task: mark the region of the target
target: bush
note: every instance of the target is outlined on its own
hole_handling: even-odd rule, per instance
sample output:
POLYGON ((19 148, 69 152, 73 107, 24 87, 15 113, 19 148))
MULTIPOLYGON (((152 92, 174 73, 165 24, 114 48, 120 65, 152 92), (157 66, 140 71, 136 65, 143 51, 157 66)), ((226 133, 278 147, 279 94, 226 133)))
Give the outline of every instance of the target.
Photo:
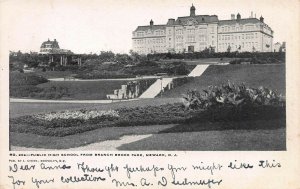
POLYGON ((232 60, 228 63, 233 64, 241 64, 242 63, 242 59, 235 59, 233 60, 232 60))
POLYGON ((10 86, 9 90, 10 92, 10 96, 15 97, 35 97, 38 93, 42 92, 42 89, 39 88, 35 86, 31 85, 22 85, 20 86, 10 86))
POLYGON ((15 86, 32 85, 36 85, 48 82, 49 81, 45 78, 41 76, 36 75, 31 73, 26 73, 10 72, 9 77, 9 85, 11 86, 15 86))
POLYGON ((195 90, 188 91, 184 98, 184 106, 188 109, 210 109, 229 106, 230 107, 246 106, 257 105, 281 105, 285 102, 281 96, 282 95, 278 95, 273 91, 265 87, 253 88, 248 87, 243 84, 238 85, 228 82, 228 84, 224 84, 220 86, 209 86, 207 90, 205 90, 201 93, 195 90))

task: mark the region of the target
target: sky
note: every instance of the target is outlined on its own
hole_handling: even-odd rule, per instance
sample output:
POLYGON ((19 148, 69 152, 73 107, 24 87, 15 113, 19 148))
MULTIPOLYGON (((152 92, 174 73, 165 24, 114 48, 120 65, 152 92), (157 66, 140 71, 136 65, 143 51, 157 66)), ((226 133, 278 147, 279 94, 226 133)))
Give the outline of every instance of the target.
POLYGON ((103 0, 45 0, 41 1, 35 0, 0 0, 0 20, 2 29, 7 32, 1 34, 2 39, 8 41, 8 49, 14 51, 20 50, 23 52, 33 51, 38 52, 42 41, 57 39, 61 48, 68 49, 76 53, 97 53, 110 50, 116 53, 128 53, 132 46, 131 37, 133 32, 138 25, 148 25, 151 18, 155 24, 166 24, 169 18, 176 18, 180 16, 188 16, 192 2, 196 8, 196 15, 217 15, 219 20, 230 19, 230 15, 240 13, 242 18, 246 18, 250 16, 252 10, 258 19, 262 15, 265 21, 274 31, 274 42, 278 42, 286 41, 288 34, 288 29, 291 25, 293 13, 299 10, 288 2, 290 1, 274 0, 247 1, 241 0, 228 0, 224 1, 210 0, 154 0, 150 1, 142 0, 115 0, 111 1, 103 0))

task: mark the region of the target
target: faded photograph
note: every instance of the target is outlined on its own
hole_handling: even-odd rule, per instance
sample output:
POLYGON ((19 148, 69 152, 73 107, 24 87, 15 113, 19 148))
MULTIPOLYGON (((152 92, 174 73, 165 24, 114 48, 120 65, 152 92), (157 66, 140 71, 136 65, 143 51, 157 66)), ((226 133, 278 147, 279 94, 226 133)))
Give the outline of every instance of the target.
POLYGON ((238 3, 216 8, 216 1, 179 1, 175 4, 168 0, 163 2, 129 1, 96 1, 72 3, 68 1, 20 2, 22 8, 16 7, 19 17, 11 16, 12 24, 11 28, 9 60, 9 148, 13 151, 79 150, 116 151, 120 150, 135 151, 286 151, 286 29, 281 26, 285 21, 281 19, 280 7, 255 6, 238 3))

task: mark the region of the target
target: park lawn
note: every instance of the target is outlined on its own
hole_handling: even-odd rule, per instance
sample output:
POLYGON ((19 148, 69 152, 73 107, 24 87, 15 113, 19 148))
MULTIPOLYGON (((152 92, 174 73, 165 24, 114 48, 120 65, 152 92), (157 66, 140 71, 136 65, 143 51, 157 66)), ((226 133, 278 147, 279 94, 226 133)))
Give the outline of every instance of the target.
POLYGON ((237 84, 240 83, 244 83, 248 86, 252 87, 256 87, 263 86, 271 89, 285 96, 286 89, 285 84, 285 64, 272 65, 213 65, 209 66, 207 70, 200 77, 196 77, 191 81, 187 83, 177 87, 169 91, 165 91, 163 94, 163 97, 168 98, 175 98, 182 97, 182 94, 185 94, 188 90, 195 89, 201 91, 206 88, 210 85, 219 85, 227 83, 229 79, 229 81, 237 84))
POLYGON ((23 103, 17 102, 19 103, 10 103, 9 108, 10 118, 13 118, 21 116, 36 114, 52 112, 58 111, 69 110, 83 109, 83 108, 87 109, 108 110, 113 110, 126 107, 130 108, 139 107, 143 107, 151 105, 156 106, 171 103, 181 102, 181 98, 157 98, 153 99, 142 99, 131 101, 117 101, 113 103, 104 104, 82 103, 42 103, 44 102, 36 103, 23 103))
POLYGON ((171 132, 167 133, 154 134, 151 136, 135 142, 123 145, 117 148, 119 150, 123 150, 128 151, 133 150, 138 151, 144 150, 149 151, 153 150, 174 151, 282 151, 286 150, 286 132, 285 128, 278 128, 280 129, 243 130, 216 130, 188 132, 174 133, 171 132))
POLYGON ((38 70, 34 72, 36 74, 44 77, 48 79, 55 78, 62 78, 70 76, 75 73, 71 72, 72 71, 48 71, 44 72, 40 70, 38 70))
POLYGON ((69 94, 68 99, 87 100, 98 100, 107 99, 106 96, 108 94, 113 94, 114 90, 116 89, 120 89, 122 85, 127 83, 128 81, 115 80, 115 81, 110 80, 108 81, 52 81, 38 85, 37 87, 45 89, 55 86, 56 87, 60 87, 67 88, 69 94))
MULTIPOLYGON (((35 134, 29 133, 24 133, 10 132, 10 145, 15 146, 51 149, 65 149, 83 146, 93 143, 98 142, 109 140, 116 140, 125 135, 135 135, 152 134, 157 133, 162 130, 167 129, 175 125, 153 125, 150 127, 139 126, 129 127, 112 127, 102 128, 82 133, 75 134, 62 137, 48 136, 43 136, 35 134)), ((96 150, 101 150, 100 148, 96 150)))
POLYGON ((142 140, 120 146, 117 150, 175 150, 192 151, 196 150, 203 151, 212 151, 241 150, 245 151, 256 150, 266 150, 270 151, 277 150, 286 150, 286 137, 285 121, 282 119, 275 119, 273 120, 258 120, 242 121, 226 123, 217 122, 213 123, 205 122, 207 123, 182 124, 160 125, 125 127, 114 127, 102 128, 91 131, 63 137, 42 136, 28 133, 20 133, 10 132, 10 145, 33 148, 56 149, 65 149, 83 146, 93 143, 110 140, 116 140, 125 135, 139 135, 152 134, 152 136, 142 140))

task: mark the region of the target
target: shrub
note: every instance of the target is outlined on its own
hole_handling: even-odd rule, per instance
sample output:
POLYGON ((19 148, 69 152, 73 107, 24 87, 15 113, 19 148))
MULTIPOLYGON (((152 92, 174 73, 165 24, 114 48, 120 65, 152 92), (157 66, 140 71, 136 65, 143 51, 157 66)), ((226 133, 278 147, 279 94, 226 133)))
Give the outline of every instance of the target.
POLYGON ((232 60, 228 63, 233 64, 241 64, 242 60, 243 59, 235 59, 233 60, 232 60))
POLYGON ((281 105, 285 102, 281 96, 282 95, 278 95, 273 91, 265 87, 253 88, 248 87, 243 84, 238 85, 228 82, 228 84, 224 84, 220 86, 210 86, 205 90, 201 94, 199 91, 193 90, 188 91, 187 94, 183 97, 184 101, 184 106, 188 109, 208 109, 217 108, 225 106, 234 107, 245 105, 249 106, 252 105, 281 105))
POLYGON ((10 96, 17 97, 34 97, 34 96, 42 91, 43 90, 35 86, 31 85, 23 85, 21 86, 10 86, 9 90, 10 92, 10 96))
POLYGON ((35 74, 29 73, 24 73, 10 72, 9 77, 10 86, 15 86, 32 85, 37 85, 39 84, 48 82, 49 81, 45 78, 41 76, 35 74))

